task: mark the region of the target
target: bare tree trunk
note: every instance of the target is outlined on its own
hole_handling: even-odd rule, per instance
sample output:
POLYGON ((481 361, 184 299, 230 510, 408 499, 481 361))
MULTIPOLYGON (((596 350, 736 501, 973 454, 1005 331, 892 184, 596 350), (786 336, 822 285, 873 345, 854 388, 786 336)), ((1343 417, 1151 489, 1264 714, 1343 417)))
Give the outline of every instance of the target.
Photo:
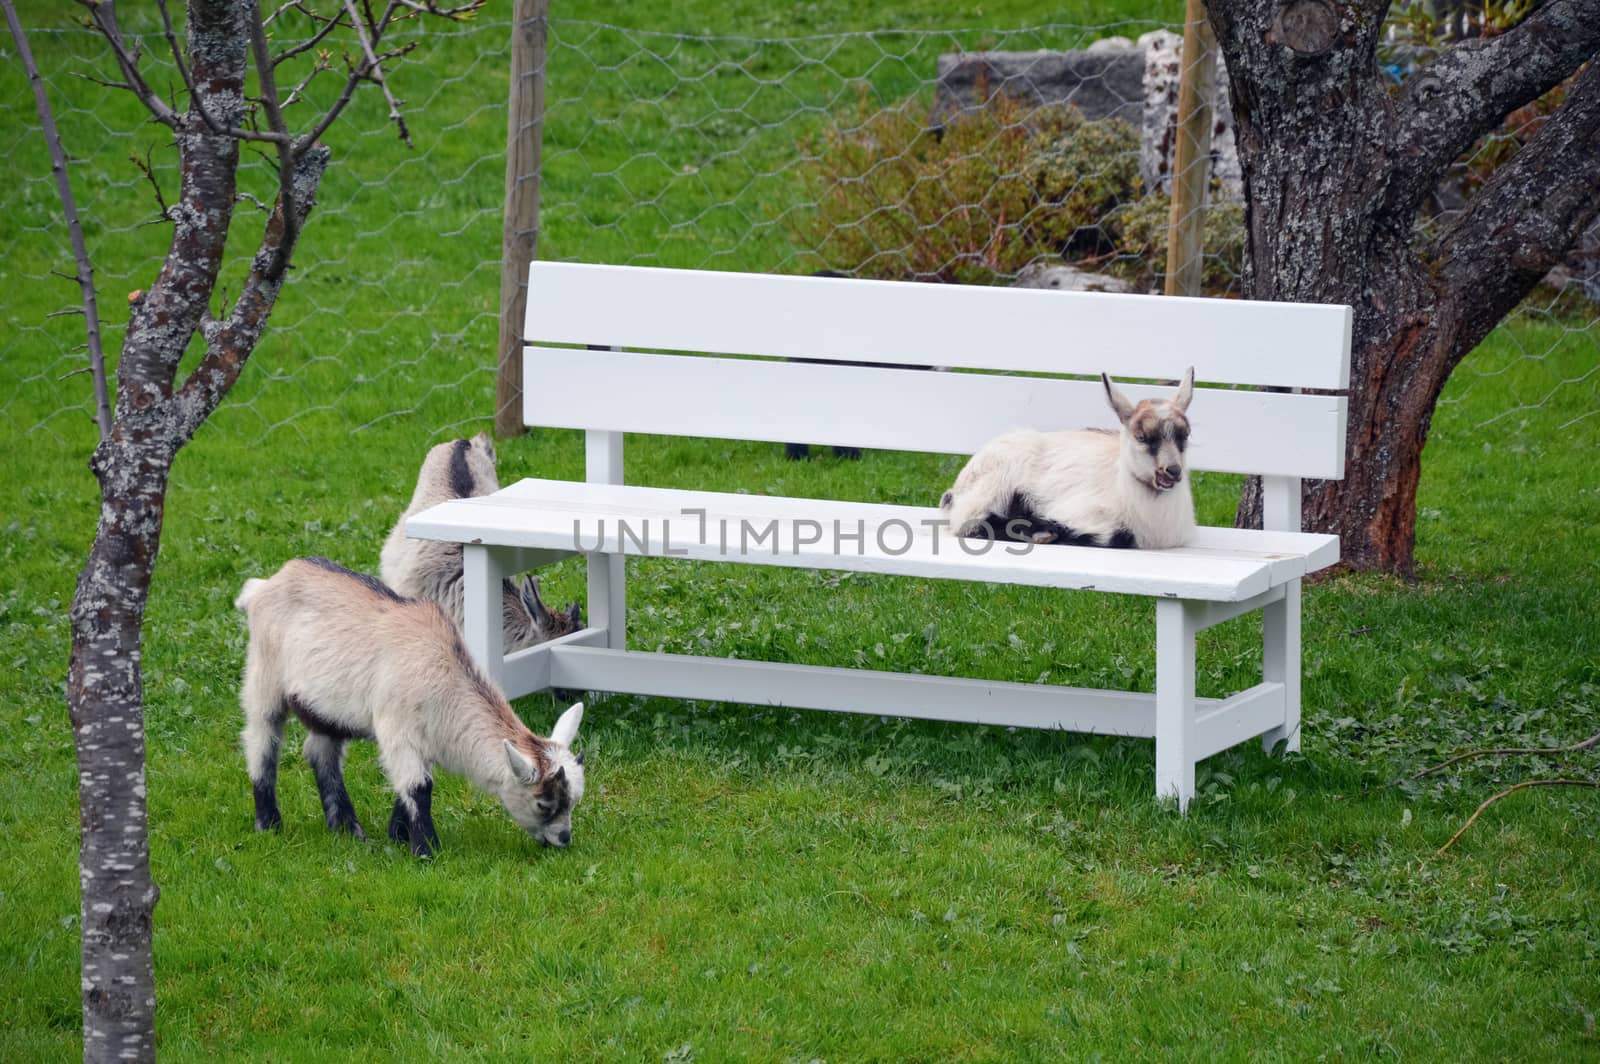
POLYGON ((104 443, 90 463, 101 485, 103 499, 97 536, 78 582, 70 612, 72 635, 67 694, 78 759, 81 847, 83 1025, 85 1060, 153 1059, 155 1002, 152 951, 153 910, 159 894, 151 876, 146 818, 145 750, 141 668, 142 621, 161 530, 172 449, 152 440, 133 443, 118 439, 104 443))
POLYGON ((79 762, 84 1053, 88 1060, 154 1060, 153 910, 159 895, 149 867, 140 635, 151 578, 158 554, 168 480, 173 459, 226 393, 255 344, 276 298, 299 225, 310 208, 328 155, 325 147, 310 148, 295 162, 233 313, 222 322, 209 320, 209 310, 232 219, 240 150, 237 138, 208 130, 208 122, 237 127, 243 114, 250 4, 195 1, 190 4, 188 65, 197 86, 186 121, 176 130, 182 179, 171 244, 156 282, 134 305, 118 367, 118 404, 111 433, 89 462, 102 490, 99 526, 70 608, 72 634, 67 695, 79 762), (207 353, 181 388, 175 388, 177 370, 191 337, 199 330, 207 341, 207 353), (286 227, 285 200, 299 219, 286 227))
MULTIPOLYGON (((1415 501, 1432 412, 1452 369, 1533 288, 1600 210, 1600 63, 1592 63, 1576 78, 1563 106, 1521 153, 1499 169, 1449 230, 1426 242, 1414 232, 1418 206, 1448 165, 1514 108, 1548 91, 1600 50, 1600 0, 1551 0, 1502 37, 1455 46, 1393 96, 1376 71, 1376 44, 1388 6, 1387 0, 1210 0, 1210 14, 1229 72, 1247 204, 1247 292, 1256 299, 1350 304, 1354 309, 1350 418, 1345 479, 1305 484, 1305 527, 1340 534, 1346 565, 1410 574, 1414 567, 1415 501)), ((1260 484, 1250 483, 1241 498, 1238 522, 1260 525, 1260 484)))
MULTIPOLYGON (((382 88, 402 139, 408 139, 404 119, 384 77, 383 64, 410 51, 408 44, 381 50, 386 32, 410 11, 457 20, 475 14, 485 0, 463 0, 454 8, 396 0, 343 4, 343 11, 321 18, 311 37, 290 43, 270 38, 257 0, 188 0, 183 49, 166 4, 156 4, 176 72, 189 96, 182 113, 141 72, 141 47, 122 36, 114 0, 82 0, 90 22, 111 47, 123 88, 137 97, 154 120, 172 130, 179 157, 180 198, 162 213, 174 229, 158 278, 133 305, 117 370, 116 409, 90 462, 103 498, 98 528, 70 607, 71 643, 67 697, 79 763, 81 836, 82 992, 85 1060, 154 1060, 153 912, 159 894, 151 874, 148 845, 141 651, 143 615, 160 544, 166 490, 174 457, 225 398, 252 354, 274 307, 331 154, 318 141, 365 81, 382 88), (279 193, 236 301, 220 321, 210 311, 233 219, 241 143, 248 141, 275 145, 279 193), (280 64, 305 54, 340 27, 355 34, 361 54, 347 58, 344 87, 301 135, 288 131, 275 75, 280 64), (195 334, 204 340, 204 354, 180 387, 177 370, 195 334), (245 96, 248 56, 254 56, 257 97, 245 96)), ((11 0, 0 0, 35 88, 43 132, 49 141, 65 214, 76 222, 63 151, 11 0)), ((94 322, 93 279, 81 238, 73 232, 87 317, 94 322)), ((90 343, 102 413, 109 416, 100 347, 90 343)), ((320 56, 290 96, 333 65, 320 56)))

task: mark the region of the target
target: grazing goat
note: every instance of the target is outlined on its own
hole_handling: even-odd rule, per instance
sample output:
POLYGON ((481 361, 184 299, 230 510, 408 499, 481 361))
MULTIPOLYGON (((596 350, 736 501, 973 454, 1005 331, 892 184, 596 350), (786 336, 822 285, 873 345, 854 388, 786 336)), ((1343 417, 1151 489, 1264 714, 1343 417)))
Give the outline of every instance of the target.
POLYGON ((282 823, 275 792, 280 743, 288 714, 297 715, 309 731, 302 752, 314 773, 329 828, 365 838, 342 778, 345 747, 350 739, 372 739, 378 744, 380 764, 397 795, 388 836, 427 858, 439 844, 431 813, 432 771, 435 766, 466 777, 477 787, 498 797, 514 821, 543 843, 564 848, 570 842, 571 814, 584 792, 583 756, 569 752, 583 714, 581 702, 562 713, 548 739, 533 735, 469 657, 456 627, 436 603, 402 596, 375 579, 321 558, 289 560, 271 579, 247 579, 234 604, 248 616, 249 640, 241 696, 244 715, 243 746, 254 793, 257 831, 278 828, 282 823))
MULTIPOLYGON (((498 490, 494 444, 486 432, 469 439, 460 439, 437 445, 429 451, 420 470, 413 498, 386 540, 380 555, 380 574, 383 581, 402 595, 427 599, 439 603, 460 627, 464 613, 462 544, 409 538, 405 533, 406 520, 414 514, 445 501, 491 494, 498 490)), ((551 613, 542 602, 536 579, 519 579, 502 583, 502 608, 505 651, 510 652, 570 633, 581 627, 581 613, 577 601, 561 612, 551 613)))
POLYGON ((1183 544, 1195 527, 1193 500, 1185 475, 1185 455, 1190 429, 1186 414, 1193 392, 1193 368, 1189 369, 1172 400, 1132 402, 1102 373, 1107 400, 1123 425, 1120 433, 1094 429, 1052 432, 1026 430, 1009 433, 989 442, 970 459, 939 504, 957 534, 968 537, 1125 548, 1167 548, 1183 544))

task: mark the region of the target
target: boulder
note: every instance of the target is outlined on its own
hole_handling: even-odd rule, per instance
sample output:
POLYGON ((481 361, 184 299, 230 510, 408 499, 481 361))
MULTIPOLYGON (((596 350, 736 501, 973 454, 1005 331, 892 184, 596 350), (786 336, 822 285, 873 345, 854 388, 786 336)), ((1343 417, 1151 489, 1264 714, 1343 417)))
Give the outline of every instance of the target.
POLYGON ((949 53, 938 57, 935 100, 930 120, 937 127, 953 115, 980 108, 991 95, 1002 94, 1035 105, 1073 103, 1091 120, 1118 117, 1138 128, 1144 109, 1145 51, 1124 39, 1097 42, 1087 50, 1059 51, 949 53))
POLYGON ((1126 293, 1134 291, 1127 282, 1111 276, 1086 271, 1070 265, 1036 262, 1028 265, 1020 272, 1011 287, 1045 289, 1078 292, 1105 292, 1126 293))

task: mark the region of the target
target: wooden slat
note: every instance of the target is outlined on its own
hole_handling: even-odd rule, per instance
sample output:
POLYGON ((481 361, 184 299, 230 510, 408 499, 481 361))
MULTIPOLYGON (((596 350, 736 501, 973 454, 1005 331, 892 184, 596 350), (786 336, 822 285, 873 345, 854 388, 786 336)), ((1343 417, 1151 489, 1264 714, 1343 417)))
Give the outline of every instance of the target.
MULTIPOLYGON (((829 512, 846 521, 858 521, 870 529, 895 520, 917 529, 941 516, 936 507, 844 502, 797 497, 714 492, 527 478, 500 489, 501 498, 521 500, 532 508, 602 511, 631 518, 677 517, 685 503, 713 514, 737 514, 761 521, 815 517, 819 512, 829 512)), ((1339 563, 1339 537, 1320 533, 1282 532, 1199 525, 1185 545, 1161 553, 1198 560, 1244 558, 1270 566, 1272 585, 1278 585, 1339 563)))
POLYGON ((1218 702, 1197 701, 1193 755, 1197 762, 1282 725, 1285 719, 1285 686, 1278 682, 1263 682, 1218 702))
POLYGON ((566 646, 606 646, 608 634, 605 629, 589 627, 512 653, 504 656, 500 685, 507 697, 514 699, 551 686, 550 675, 551 654, 557 649, 566 646))
MULTIPOLYGON (((1155 735, 1155 696, 1151 694, 821 666, 606 649, 568 644, 550 648, 549 683, 571 689, 806 709, 1147 738, 1155 735)), ((1223 700, 1198 697, 1195 702, 1198 761, 1263 732, 1282 718, 1282 684, 1262 684, 1223 700)))
MULTIPOLYGON (((709 511, 745 511, 753 516, 789 518, 812 516, 819 506, 835 507, 874 526, 894 518, 916 527, 922 521, 938 517, 936 507, 829 501, 800 497, 721 492, 696 492, 644 486, 526 478, 501 488, 501 497, 521 499, 534 506, 599 507, 623 514, 671 514, 687 495, 709 511)), ((1196 558, 1213 554, 1245 555, 1284 567, 1274 580, 1280 582, 1334 565, 1339 561, 1338 537, 1319 533, 1283 532, 1201 525, 1185 546, 1167 552, 1196 558)))
POLYGON ((1245 600, 1304 570, 1304 559, 1330 537, 1304 535, 1308 549, 1300 554, 1200 547, 1158 551, 983 543, 960 540, 920 522, 939 520, 938 510, 827 501, 551 481, 526 481, 495 495, 443 503, 408 519, 408 533, 415 537, 470 543, 660 557, 682 557, 787 567, 832 569, 1220 601, 1245 600))
POLYGON ((1153 696, 1147 694, 884 672, 880 671, 593 648, 560 647, 550 657, 550 682, 560 687, 655 696, 1009 726, 1140 737, 1153 736, 1153 696))
MULTIPOLYGON (((793 363, 757 360, 528 347, 523 411, 528 425, 969 454, 1007 430, 1117 427, 1098 382, 793 363)), ((1188 459, 1194 469, 1335 479, 1343 477, 1346 401, 1344 397, 1198 388, 1188 413, 1193 427, 1188 459)), ((1171 388, 1128 386, 1124 390, 1135 399, 1170 397, 1171 388)))
POLYGON ((1191 611, 1196 631, 1202 631, 1238 617, 1261 610, 1270 604, 1281 600, 1285 593, 1286 582, 1277 582, 1267 591, 1250 599, 1232 602, 1211 602, 1200 604, 1191 611))
POLYGON ((586 344, 668 350, 930 365, 1027 372, 1175 379, 1192 363, 1201 382, 1340 390, 1348 388, 1351 310, 1342 306, 1050 291, 545 262, 531 265, 525 337, 530 343, 586 344))

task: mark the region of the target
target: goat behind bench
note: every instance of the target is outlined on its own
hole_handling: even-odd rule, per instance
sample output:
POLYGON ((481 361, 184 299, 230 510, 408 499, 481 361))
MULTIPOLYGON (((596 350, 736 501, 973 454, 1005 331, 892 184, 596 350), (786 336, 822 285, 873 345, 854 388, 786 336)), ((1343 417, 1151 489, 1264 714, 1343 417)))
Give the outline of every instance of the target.
MULTIPOLYGON (((411 501, 387 537, 380 555, 381 580, 400 594, 435 601, 460 625, 463 618, 463 566, 461 545, 413 539, 406 535, 406 520, 414 514, 447 500, 488 495, 499 490, 494 444, 486 432, 473 437, 439 444, 430 449, 421 467, 411 501)), ((516 650, 571 633, 582 626, 579 603, 551 613, 542 601, 536 579, 503 580, 501 592, 502 623, 507 650, 516 650)))

